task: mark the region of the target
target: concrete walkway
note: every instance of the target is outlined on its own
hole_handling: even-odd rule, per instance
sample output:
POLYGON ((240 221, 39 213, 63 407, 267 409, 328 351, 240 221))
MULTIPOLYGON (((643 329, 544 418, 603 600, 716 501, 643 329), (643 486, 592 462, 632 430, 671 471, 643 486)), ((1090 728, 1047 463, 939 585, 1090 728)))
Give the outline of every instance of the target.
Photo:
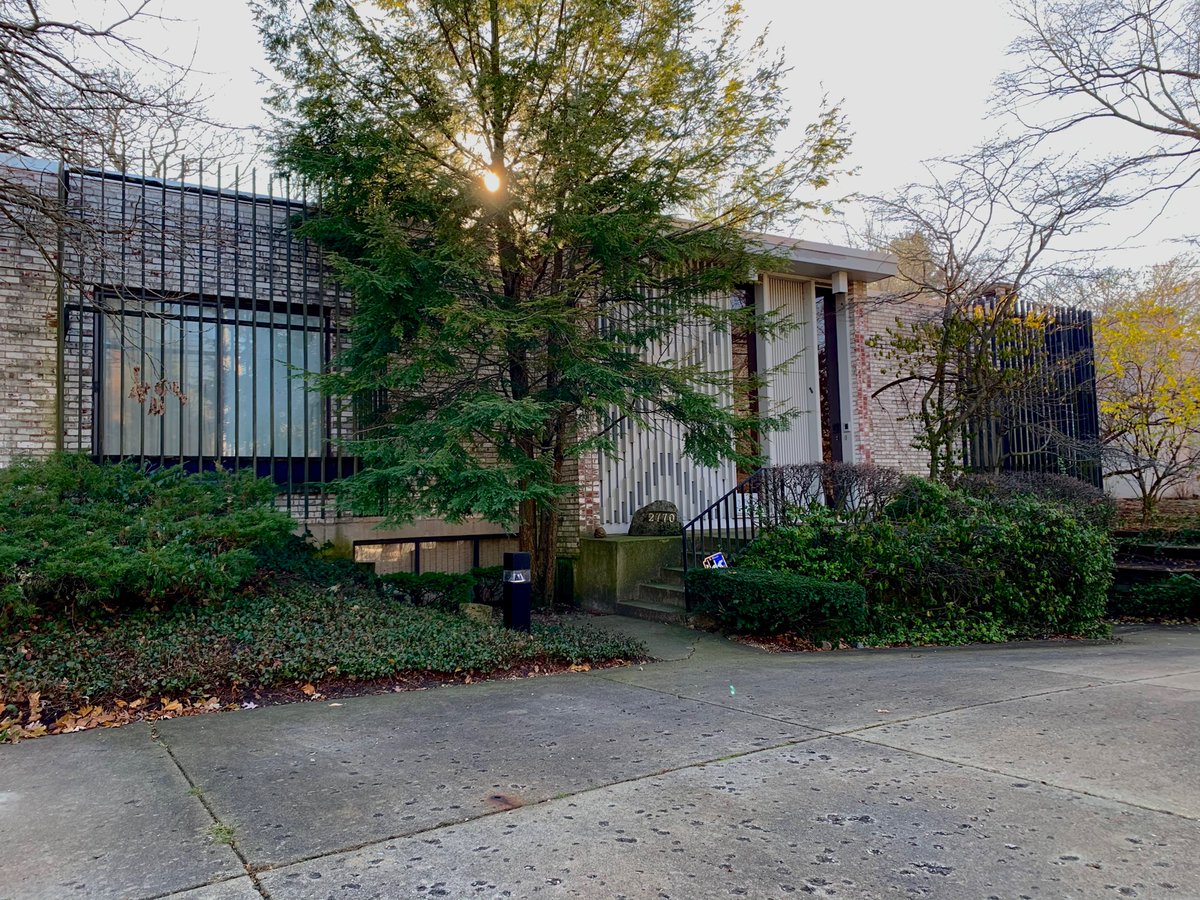
POLYGON ((847 898, 1200 897, 1200 629, 1126 629, 1114 644, 1061 643, 950 650, 769 654, 671 626, 609 619, 598 625, 638 631, 666 661, 639 667, 218 714, 0 746, 0 898, 83 897, 273 898, 584 897, 663 898, 833 896, 847 898))

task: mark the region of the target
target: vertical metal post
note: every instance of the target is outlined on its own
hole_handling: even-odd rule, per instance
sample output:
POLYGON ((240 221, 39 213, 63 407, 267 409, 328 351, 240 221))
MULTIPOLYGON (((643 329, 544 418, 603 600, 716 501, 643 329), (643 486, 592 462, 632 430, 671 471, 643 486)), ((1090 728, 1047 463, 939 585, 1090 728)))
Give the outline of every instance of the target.
MULTIPOLYGON (((226 456, 224 418, 224 394, 223 373, 224 363, 222 341, 223 332, 222 233, 222 200, 223 180, 222 163, 218 162, 216 177, 216 208, 213 231, 215 242, 215 287, 213 291, 215 307, 214 346, 214 376, 216 396, 214 406, 214 457, 220 462, 226 456)), ((236 305, 234 311, 236 317, 236 305)))
POLYGON ((277 452, 276 418, 275 411, 275 361, 274 354, 276 330, 274 320, 275 298, 275 247, 274 176, 268 176, 267 196, 268 208, 268 252, 267 256, 268 290, 268 301, 265 307, 268 326, 266 330, 270 359, 268 367, 269 395, 268 411, 270 467, 274 475, 277 452))
MULTIPOLYGON (((83 407, 84 379, 83 350, 84 346, 83 323, 84 310, 87 298, 85 289, 84 256, 81 248, 77 254, 78 260, 78 334, 79 334, 76 364, 76 416, 77 450, 82 450, 82 433, 84 425, 83 407)), ((85 185, 84 180, 86 169, 85 161, 81 155, 77 196, 77 209, 80 222, 85 218, 85 185)), ((94 426, 93 429, 92 444, 94 450, 96 443, 94 426)), ((100 252, 104 253, 103 237, 101 237, 100 252)))
MULTIPOLYGON (((292 343, 293 338, 292 321, 294 314, 293 295, 292 245, 294 243, 286 220, 283 234, 286 245, 285 293, 286 365, 285 386, 287 402, 287 499, 288 509, 291 513, 294 498, 293 465, 295 459, 294 436, 293 389, 294 379, 292 343)), ((290 216, 291 191, 290 186, 290 175, 285 175, 284 185, 285 219, 290 216)))
POLYGON ((205 334, 204 295, 204 164, 202 156, 198 161, 197 220, 197 288, 198 304, 197 309, 198 327, 197 350, 198 387, 200 398, 197 408, 197 452, 196 457, 197 471, 203 471, 204 445, 204 418, 205 414, 204 379, 205 334))
POLYGON ((235 472, 239 469, 242 456, 240 420, 240 411, 242 390, 239 381, 241 367, 240 362, 242 351, 240 340, 240 324, 242 315, 241 278, 241 257, 242 237, 240 217, 241 202, 240 197, 240 166, 236 166, 233 196, 234 207, 233 274, 233 326, 233 347, 231 357, 233 377, 232 401, 233 415, 233 456, 235 472))
POLYGON ((252 466, 256 476, 260 474, 258 470, 259 426, 258 369, 258 335, 259 329, 257 324, 258 306, 258 241, 259 237, 258 216, 257 171, 251 170, 251 193, 252 197, 251 214, 251 273, 250 334, 251 346, 250 350, 251 396, 251 450, 252 466))
MULTIPOLYGON (((302 448, 304 459, 304 475, 303 512, 305 522, 310 518, 310 492, 307 484, 313 476, 309 471, 310 457, 309 435, 310 421, 310 393, 313 388, 310 376, 309 344, 310 336, 308 292, 309 254, 309 242, 306 236, 301 245, 301 265, 302 353, 304 375, 302 399, 303 413, 303 433, 302 448)), ((302 183, 300 192, 302 200, 301 216, 307 219, 307 185, 302 183)))
POLYGON ((185 419, 194 409, 197 416, 201 415, 200 396, 189 396, 187 384, 186 349, 188 330, 187 308, 183 301, 186 290, 186 209, 184 183, 186 176, 186 159, 182 157, 180 162, 179 199, 179 219, 177 225, 177 230, 179 237, 178 259, 179 271, 178 297, 176 305, 178 311, 180 336, 179 347, 179 370, 181 391, 190 401, 186 408, 181 404, 178 427, 178 463, 181 468, 185 461, 185 419))
MULTIPOLYGON (((140 377, 143 384, 154 385, 148 373, 146 347, 146 334, 148 323, 145 289, 145 273, 144 232, 145 212, 143 203, 142 216, 142 225, 139 231, 141 247, 140 257, 141 277, 139 288, 139 355, 140 377)), ((126 210, 128 202, 128 175, 126 167, 122 167, 121 177, 122 237, 121 293, 123 297, 128 281, 127 265, 125 251, 129 236, 126 226, 126 210)), ((148 408, 145 404, 152 401, 152 392, 145 395, 138 417, 139 441, 139 464, 144 470, 146 457, 146 423, 148 408)), ((142 198, 144 202, 145 184, 145 156, 143 152, 142 161, 142 198)), ((102 185, 105 180, 103 172, 100 177, 102 185)), ((122 410, 124 404, 122 392, 122 410)))
POLYGON ((65 442, 65 397, 66 375, 65 369, 66 317, 65 241, 65 222, 68 206, 68 187, 65 160, 60 159, 57 171, 58 222, 56 232, 56 260, 55 271, 56 293, 56 424, 55 447, 57 451, 63 451, 65 442))
MULTIPOLYGON (((321 493, 320 516, 325 517, 329 514, 327 498, 330 475, 328 466, 332 451, 330 443, 334 438, 334 414, 335 406, 329 394, 323 394, 321 400, 325 422, 325 426, 320 437, 320 471, 321 493)), ((326 362, 332 360, 334 350, 329 324, 325 290, 325 261, 322 249, 318 245, 316 252, 317 296, 320 310, 321 344, 325 353, 319 362, 322 375, 326 374, 328 369, 326 362)), ((322 195, 321 186, 319 182, 316 191, 316 212, 320 216, 322 195)), ((332 315, 337 317, 336 298, 332 315)))
MULTIPOLYGON (((166 216, 167 194, 167 179, 166 162, 164 159, 161 172, 160 188, 159 277, 159 285, 157 306, 163 318, 160 345, 160 364, 164 378, 167 371, 167 352, 165 320, 167 316, 166 291, 166 262, 167 220, 166 216)), ((160 467, 166 467, 167 448, 166 417, 165 410, 159 424, 159 437, 160 467)), ((178 415, 182 420, 183 410, 179 397, 164 397, 165 402, 174 403, 178 410, 178 415)), ((182 309, 175 319, 182 340, 182 309)), ((179 377, 176 381, 182 380, 181 371, 179 377)))

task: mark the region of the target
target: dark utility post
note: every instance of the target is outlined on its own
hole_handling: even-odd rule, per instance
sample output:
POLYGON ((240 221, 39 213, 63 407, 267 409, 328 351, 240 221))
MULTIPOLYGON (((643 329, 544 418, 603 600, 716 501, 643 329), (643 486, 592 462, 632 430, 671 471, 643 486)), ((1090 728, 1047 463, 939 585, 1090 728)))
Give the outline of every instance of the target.
POLYGON ((531 554, 527 552, 506 552, 504 556, 503 589, 503 609, 505 626, 511 629, 526 632, 530 631, 532 591, 531 574, 531 554))

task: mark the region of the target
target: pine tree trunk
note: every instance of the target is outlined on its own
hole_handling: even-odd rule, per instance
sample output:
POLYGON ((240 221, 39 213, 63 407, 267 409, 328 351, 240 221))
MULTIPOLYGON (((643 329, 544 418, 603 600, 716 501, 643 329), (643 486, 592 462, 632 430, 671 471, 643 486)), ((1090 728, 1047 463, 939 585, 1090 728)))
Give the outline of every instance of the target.
POLYGON ((554 508, 539 510, 538 535, 537 548, 534 555, 534 605, 547 607, 553 605, 557 565, 558 513, 557 503, 554 508))

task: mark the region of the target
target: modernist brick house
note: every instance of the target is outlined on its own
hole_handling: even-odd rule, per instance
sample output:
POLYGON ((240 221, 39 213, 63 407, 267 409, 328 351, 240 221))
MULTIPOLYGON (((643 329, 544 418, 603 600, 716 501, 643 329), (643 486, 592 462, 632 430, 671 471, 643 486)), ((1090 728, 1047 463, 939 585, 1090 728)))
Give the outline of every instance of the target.
MULTIPOLYGON (((47 453, 59 448, 106 458, 129 457, 196 467, 250 468, 279 482, 282 502, 320 539, 359 543, 358 554, 393 568, 460 570, 496 562, 513 541, 490 523, 425 521, 383 532, 371 519, 339 517, 321 486, 354 468, 340 443, 354 431, 354 408, 316 393, 302 374, 319 371, 344 342, 350 300, 331 280, 316 249, 292 236, 289 224, 305 207, 280 182, 241 178, 238 184, 162 182, 111 172, 10 158, 8 171, 62 201, 80 224, 79 234, 62 245, 62 278, 32 243, 10 228, 0 238, 0 466, 18 455, 47 453)), ((867 301, 872 284, 896 273, 895 261, 886 254, 763 235, 784 261, 723 301, 785 311, 801 327, 774 342, 695 326, 680 331, 677 350, 716 369, 792 362, 770 382, 761 400, 800 412, 787 430, 761 436, 771 463, 799 463, 830 459, 876 463, 919 472, 924 464, 900 409, 871 395, 887 376, 867 337, 895 323, 897 310, 867 301)), ((669 426, 650 430, 621 422, 616 427, 618 454, 583 459, 578 466, 578 501, 564 518, 562 553, 571 557, 597 526, 620 535, 636 509, 654 499, 673 500, 685 520, 733 488, 740 477, 732 464, 714 469, 697 466, 682 454, 682 436, 669 426)))

